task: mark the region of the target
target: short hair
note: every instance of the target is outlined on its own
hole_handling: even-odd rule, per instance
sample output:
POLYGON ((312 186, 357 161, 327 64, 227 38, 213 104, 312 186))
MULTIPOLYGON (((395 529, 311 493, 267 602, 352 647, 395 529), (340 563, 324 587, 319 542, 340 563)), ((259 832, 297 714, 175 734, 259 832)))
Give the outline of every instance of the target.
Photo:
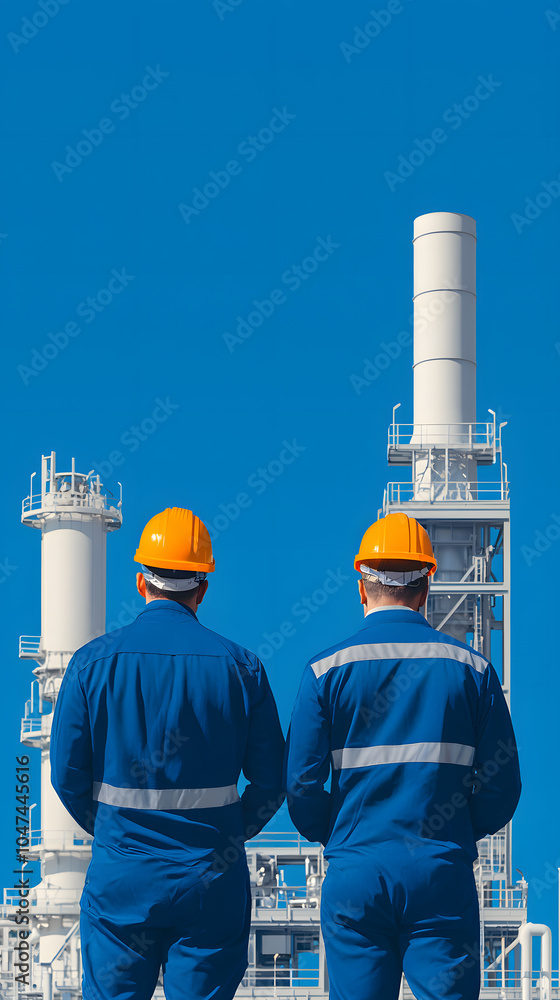
MULTIPOLYGON (((146 580, 145 582, 147 595, 154 599, 162 599, 173 600, 181 603, 190 599, 197 594, 200 587, 200 582, 197 587, 183 591, 162 590, 146 580)), ((174 578, 175 572, 150 566, 145 567, 158 576, 174 578)), ((184 579, 193 578, 196 574, 196 572, 179 571, 176 575, 184 579)))
POLYGON ((424 576, 410 584, 401 587, 382 584, 379 580, 362 575, 363 582, 367 596, 372 600, 376 600, 380 598, 385 597, 400 601, 411 601, 420 594, 423 595, 428 588, 428 577, 424 576))

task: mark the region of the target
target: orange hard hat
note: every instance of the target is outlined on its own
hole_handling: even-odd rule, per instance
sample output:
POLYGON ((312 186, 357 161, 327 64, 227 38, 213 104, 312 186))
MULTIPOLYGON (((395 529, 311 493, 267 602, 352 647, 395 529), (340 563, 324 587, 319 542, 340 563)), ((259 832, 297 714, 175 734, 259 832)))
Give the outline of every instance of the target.
POLYGON ((168 508, 150 519, 143 531, 134 560, 146 566, 164 569, 206 572, 213 572, 215 568, 210 536, 206 526, 191 510, 176 507, 168 508))
POLYGON ((375 569, 381 563, 387 568, 386 564, 398 561, 417 562, 429 567, 428 577, 435 573, 437 564, 429 537, 425 529, 414 519, 401 512, 391 513, 377 521, 368 528, 362 539, 359 551, 355 558, 354 566, 359 572, 360 564, 366 564, 375 569))

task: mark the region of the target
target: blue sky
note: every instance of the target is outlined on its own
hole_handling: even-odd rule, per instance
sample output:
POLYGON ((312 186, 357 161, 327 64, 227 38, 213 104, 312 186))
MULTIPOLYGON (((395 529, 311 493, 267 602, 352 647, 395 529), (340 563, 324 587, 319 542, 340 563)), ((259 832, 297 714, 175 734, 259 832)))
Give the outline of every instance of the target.
MULTIPOLYGON (((265 661, 285 725, 307 657, 355 629, 361 614, 351 562, 363 530, 377 515, 386 481, 399 476, 386 467, 386 432, 395 402, 404 422, 412 419, 411 324, 413 218, 429 211, 458 211, 476 217, 478 228, 478 419, 492 406, 507 423, 503 443, 512 487, 513 657, 512 708, 522 756, 524 791, 514 823, 514 863, 530 881, 530 919, 556 926, 557 890, 551 874, 560 862, 559 809, 556 785, 558 668, 550 584, 557 572, 558 467, 550 446, 558 421, 557 231, 560 217, 560 6, 517 0, 395 0, 372 7, 367 2, 258 4, 255 0, 80 5, 76 0, 23 0, 3 5, 3 204, 0 245, 3 266, 4 400, 2 589, 5 623, 1 636, 4 683, 0 745, 2 802, 11 804, 20 715, 29 692, 31 664, 17 659, 17 636, 40 632, 40 548, 38 534, 19 524, 20 505, 42 454, 56 449, 61 468, 75 455, 78 469, 99 468, 109 490, 124 484, 124 527, 108 539, 108 623, 138 606, 132 558, 142 526, 153 513, 169 505, 191 506, 214 530, 216 572, 201 615, 206 624, 257 650, 287 621, 292 630, 265 661), (366 364, 394 342, 402 349, 368 386, 355 385, 366 364), (326 604, 312 598, 327 578, 338 581, 326 604)), ((0 833, 1 884, 10 885, 13 831, 7 818, 0 833)))

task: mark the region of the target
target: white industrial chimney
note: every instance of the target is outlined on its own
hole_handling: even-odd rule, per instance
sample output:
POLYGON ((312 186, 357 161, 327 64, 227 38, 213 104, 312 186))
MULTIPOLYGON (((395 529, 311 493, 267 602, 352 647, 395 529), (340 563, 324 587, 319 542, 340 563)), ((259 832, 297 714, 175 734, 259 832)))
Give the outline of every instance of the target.
MULTIPOLYGON (((431 213, 415 219, 414 227, 414 423, 428 427, 457 426, 459 435, 462 425, 476 422, 476 222, 471 217, 452 213, 431 213)), ((442 437, 439 429, 434 437, 442 437)))
POLYGON ((469 498, 477 479, 477 464, 467 457, 472 451, 473 435, 476 431, 476 222, 469 216, 445 212, 422 215, 414 221, 414 426, 411 441, 415 448, 413 476, 417 498, 446 494, 447 498, 469 498))
POLYGON ((56 957, 79 916, 79 901, 91 853, 91 838, 80 828, 61 803, 51 784, 49 748, 54 705, 66 667, 75 650, 105 631, 106 536, 108 531, 119 529, 122 521, 121 504, 103 494, 99 476, 77 473, 73 458, 70 472, 56 472, 55 452, 42 457, 41 492, 33 494, 33 473, 29 495, 22 504, 22 521, 42 531, 41 637, 21 637, 19 657, 36 660, 35 676, 22 724, 22 742, 41 750, 41 827, 30 835, 30 853, 41 860, 41 883, 32 891, 33 941, 38 939, 40 968, 30 974, 41 979, 41 988, 46 999, 51 995, 53 969, 64 981, 68 968, 76 969, 76 948, 79 940, 75 934, 64 954, 56 957))

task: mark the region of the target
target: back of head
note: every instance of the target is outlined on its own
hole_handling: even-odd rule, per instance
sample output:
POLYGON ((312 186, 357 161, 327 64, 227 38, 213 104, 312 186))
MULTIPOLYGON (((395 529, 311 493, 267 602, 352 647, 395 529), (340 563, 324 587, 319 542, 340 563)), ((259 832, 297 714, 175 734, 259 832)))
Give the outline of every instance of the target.
POLYGON ((428 579, 436 570, 437 564, 428 534, 420 523, 399 511, 380 519, 370 526, 364 535, 354 564, 356 569, 362 573, 361 587, 362 603, 374 606, 392 602, 417 609, 425 603, 428 589, 428 579))
POLYGON ((173 600, 179 603, 190 603, 197 597, 201 583, 206 580, 206 573, 180 571, 142 565, 142 573, 145 583, 146 597, 152 600, 162 599, 173 600))
POLYGON ((148 601, 161 599, 170 600, 189 605, 195 609, 202 599, 207 588, 207 574, 214 571, 215 566, 209 532, 204 524, 191 510, 182 508, 168 508, 150 519, 143 531, 134 559, 142 565, 142 572, 137 575, 137 584, 139 591, 148 601))

